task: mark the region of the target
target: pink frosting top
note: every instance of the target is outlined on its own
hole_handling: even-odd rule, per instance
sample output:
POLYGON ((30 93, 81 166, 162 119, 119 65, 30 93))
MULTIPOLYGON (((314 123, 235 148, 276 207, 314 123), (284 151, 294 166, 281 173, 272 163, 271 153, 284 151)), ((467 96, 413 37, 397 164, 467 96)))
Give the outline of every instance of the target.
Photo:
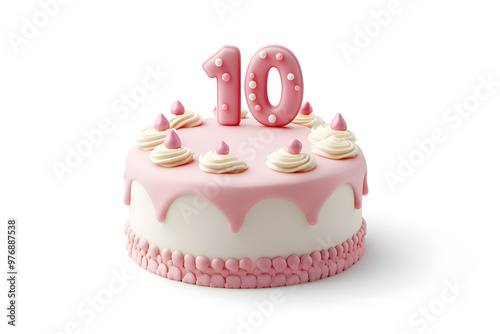
POLYGON ((244 173, 219 175, 219 185, 213 174, 201 172, 196 162, 173 168, 164 168, 153 163, 149 158, 150 152, 142 150, 138 147, 133 147, 127 158, 124 176, 126 183, 124 202, 129 206, 132 181, 136 180, 145 188, 153 203, 158 221, 163 222, 170 204, 179 196, 190 194, 204 197, 220 209, 225 216, 231 231, 235 233, 240 230, 246 215, 253 205, 265 199, 279 198, 291 201, 301 208, 311 225, 316 225, 322 205, 341 184, 351 184, 354 193, 356 210, 361 208, 362 196, 368 193, 366 178, 367 169, 365 159, 361 150, 352 159, 332 160, 316 155, 317 167, 307 173, 279 173, 266 166, 267 155, 277 148, 285 146, 290 140, 295 138, 305 144, 302 148, 302 152, 311 154, 311 147, 307 138, 311 130, 300 125, 290 124, 285 127, 264 127, 253 119, 242 119, 240 126, 234 127, 220 126, 215 119, 207 119, 202 126, 191 128, 183 128, 178 131, 184 146, 192 149, 195 153, 195 161, 199 155, 212 150, 224 139, 234 150, 239 159, 248 163, 250 168, 244 173), (210 197, 211 193, 206 194, 203 190, 206 184, 218 185, 219 191, 216 197, 210 197))

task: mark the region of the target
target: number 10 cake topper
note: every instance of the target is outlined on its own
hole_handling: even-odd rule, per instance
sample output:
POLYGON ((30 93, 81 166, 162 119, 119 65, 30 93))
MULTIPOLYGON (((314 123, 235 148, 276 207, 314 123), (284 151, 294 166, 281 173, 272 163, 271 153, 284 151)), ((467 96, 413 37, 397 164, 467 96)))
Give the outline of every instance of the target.
MULTIPOLYGON (((299 62, 293 53, 285 47, 277 45, 269 45, 258 50, 251 59, 247 69, 244 85, 245 96, 251 113, 257 121, 266 126, 277 127, 286 126, 295 118, 301 107, 303 96, 303 78, 299 62), (267 87, 269 70, 275 66, 280 75, 281 83, 281 95, 280 102, 276 105, 272 105, 269 100, 267 87)), ((241 109, 241 57, 239 48, 228 45, 223 47, 203 64, 203 68, 210 78, 217 78, 217 122, 222 125, 239 125, 241 119, 240 115, 241 109)))

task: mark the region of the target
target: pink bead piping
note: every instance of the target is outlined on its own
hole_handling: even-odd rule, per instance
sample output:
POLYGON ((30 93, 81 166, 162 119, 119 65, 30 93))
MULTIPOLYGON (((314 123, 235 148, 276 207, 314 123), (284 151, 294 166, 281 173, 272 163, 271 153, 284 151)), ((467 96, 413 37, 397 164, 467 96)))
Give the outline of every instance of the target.
POLYGON ((261 288, 285 286, 309 282, 335 275, 349 268, 361 258, 365 249, 366 222, 363 218, 361 229, 348 240, 334 247, 301 255, 291 255, 287 258, 277 257, 272 259, 265 257, 258 259, 254 264, 249 258, 237 259, 232 258, 225 261, 219 258, 209 259, 203 256, 195 257, 189 254, 185 255, 178 251, 171 251, 167 249, 160 250, 158 246, 149 243, 145 240, 138 237, 132 230, 127 222, 125 227, 126 241, 126 246, 129 256, 139 265, 150 272, 169 279, 196 285, 223 288, 261 288))

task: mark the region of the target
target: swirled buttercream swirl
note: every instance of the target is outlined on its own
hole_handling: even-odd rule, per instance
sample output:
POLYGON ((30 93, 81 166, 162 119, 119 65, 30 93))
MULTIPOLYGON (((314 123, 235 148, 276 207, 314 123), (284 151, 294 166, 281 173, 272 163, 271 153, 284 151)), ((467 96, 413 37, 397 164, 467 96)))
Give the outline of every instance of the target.
POLYGON ((349 130, 341 131, 331 129, 330 124, 324 124, 312 129, 310 135, 309 133, 308 139, 313 145, 324 139, 333 136, 338 139, 342 139, 350 141, 354 143, 356 140, 355 133, 349 130))
POLYGON ((358 149, 357 145, 352 141, 338 138, 334 136, 330 136, 318 142, 312 146, 312 152, 323 157, 336 160, 340 159, 351 158, 356 156, 358 149))
POLYGON ((313 114, 306 115, 302 114, 299 113, 292 122, 292 123, 308 127, 313 128, 313 129, 324 124, 325 124, 324 120, 320 118, 320 117, 313 114))
POLYGON ((173 114, 168 115, 168 120, 170 124, 170 127, 176 129, 190 127, 194 127, 200 125, 203 121, 203 117, 198 113, 190 111, 183 111, 185 112, 179 115, 173 114))
POLYGON ((137 136, 136 141, 137 146, 143 150, 149 151, 154 149, 158 145, 162 144, 167 134, 170 129, 163 131, 159 131, 154 128, 154 126, 150 126, 143 129, 139 135, 137 136))
POLYGON ((312 170, 316 166, 316 162, 315 157, 305 153, 292 154, 285 148, 281 148, 268 155, 267 158, 266 165, 270 168, 279 172, 289 173, 300 172, 306 172, 312 170))
POLYGON ((224 173, 238 173, 242 172, 248 168, 247 164, 245 162, 238 160, 237 156, 233 153, 223 154, 219 154, 214 151, 210 151, 206 153, 199 156, 199 168, 203 171, 211 173, 215 173, 219 174, 224 173))
POLYGON ((186 164, 193 160, 194 152, 187 148, 169 149, 163 144, 157 146, 152 150, 150 154, 150 158, 154 163, 163 167, 174 167, 186 164))

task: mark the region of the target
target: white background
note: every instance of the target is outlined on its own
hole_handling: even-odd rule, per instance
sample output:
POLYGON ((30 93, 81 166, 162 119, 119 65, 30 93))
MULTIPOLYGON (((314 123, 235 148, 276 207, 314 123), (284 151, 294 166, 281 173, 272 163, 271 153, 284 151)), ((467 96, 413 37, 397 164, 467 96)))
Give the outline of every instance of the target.
POLYGON ((19 218, 19 268, 18 326, 15 330, 6 325, 6 280, 1 279, 1 333, 8 327, 8 333, 108 333, 113 332, 236 333, 338 332, 343 333, 462 333, 498 331, 499 296, 498 243, 499 136, 500 86, 479 103, 466 118, 446 122, 447 109, 473 99, 480 76, 500 82, 499 6, 491 0, 459 1, 401 0, 398 13, 392 15, 389 23, 378 32, 371 12, 387 9, 390 1, 307 1, 221 0, 232 7, 219 16, 212 1, 71 1, 62 5, 43 27, 15 48, 11 42, 14 35, 22 36, 22 27, 42 10, 38 1, 4 1, 0 6, 1 51, 0 72, 0 140, 1 146, 0 173, 1 267, 6 272, 6 220, 11 216, 19 218), (305 99, 311 102, 316 113, 327 120, 340 111, 356 135, 368 161, 370 193, 364 200, 364 215, 368 224, 366 251, 361 261, 341 275, 296 287, 253 290, 210 289, 173 282, 151 274, 137 266, 125 253, 123 228, 128 208, 122 203, 124 160, 138 130, 151 123, 159 112, 167 113, 173 100, 180 99, 186 107, 209 117, 216 100, 215 83, 203 71, 200 64, 226 43, 241 48, 243 72, 256 49, 273 42, 289 47, 300 60, 305 82, 305 99), (64 163, 68 146, 74 148, 85 138, 83 132, 96 128, 103 119, 111 119, 114 127, 81 163, 59 181, 51 165, 56 161, 64 163), (170 72, 167 78, 125 117, 113 112, 113 103, 142 83, 148 66, 170 72), (402 157, 418 156, 416 141, 430 138, 434 129, 441 128, 447 138, 392 189, 386 179, 387 173, 396 173, 402 157), (132 277, 93 318, 76 310, 81 307, 88 312, 87 300, 104 294, 115 270, 132 277), (348 60, 341 50, 342 42, 354 45, 357 29, 374 28, 370 41, 348 60), (447 282, 457 281, 463 287, 449 304, 439 300, 447 282), (280 298, 271 311, 262 313, 255 303, 269 304, 273 290, 280 298), (418 313, 432 307, 428 321, 418 313), (254 327, 241 327, 250 321, 254 327))

